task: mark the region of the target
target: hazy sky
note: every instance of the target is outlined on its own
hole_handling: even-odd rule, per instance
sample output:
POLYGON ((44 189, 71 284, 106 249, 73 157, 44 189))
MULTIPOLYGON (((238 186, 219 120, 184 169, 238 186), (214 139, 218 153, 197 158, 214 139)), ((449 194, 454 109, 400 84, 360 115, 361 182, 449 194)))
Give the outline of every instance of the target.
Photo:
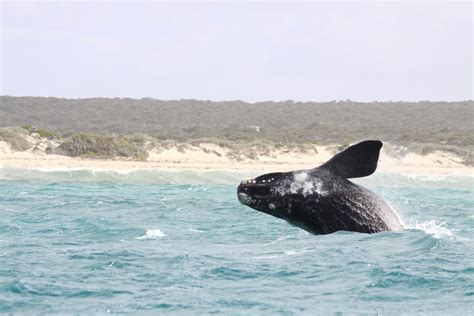
POLYGON ((363 101, 380 100, 460 100, 473 99, 473 6, 471 2, 457 3, 436 2, 404 3, 359 2, 355 3, 239 3, 227 4, 183 3, 139 3, 125 2, 55 3, 1 2, 1 95, 75 97, 152 97, 162 99, 179 99, 244 100, 248 101, 279 100, 321 101, 347 99, 363 101))

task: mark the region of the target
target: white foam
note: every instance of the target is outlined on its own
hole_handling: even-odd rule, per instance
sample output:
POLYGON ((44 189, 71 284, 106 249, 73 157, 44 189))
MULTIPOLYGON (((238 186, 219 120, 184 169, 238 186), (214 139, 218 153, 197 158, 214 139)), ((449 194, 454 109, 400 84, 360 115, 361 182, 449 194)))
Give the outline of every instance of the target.
POLYGON ((309 253, 311 253, 315 251, 314 249, 304 249, 300 250, 290 250, 284 251, 280 253, 272 255, 257 256, 252 258, 259 260, 270 260, 272 259, 286 257, 303 255, 309 253))
POLYGON ((444 238, 450 238, 454 237, 454 235, 452 231, 448 229, 445 222, 441 222, 434 220, 430 220, 422 223, 416 223, 410 227, 409 228, 421 230, 437 239, 444 238))
POLYGON ((207 231, 192 228, 191 228, 188 230, 195 232, 201 233, 205 233, 207 231))
POLYGON ((165 235, 160 229, 150 229, 146 231, 146 234, 140 237, 137 237, 137 239, 156 239, 162 237, 166 236, 165 235))
POLYGON ((303 255, 308 253, 312 253, 316 251, 316 249, 314 248, 304 248, 306 249, 290 250, 284 251, 284 254, 288 256, 303 255))
POLYGON ((280 237, 279 238, 268 243, 264 244, 265 246, 272 245, 276 243, 278 243, 284 240, 286 240, 292 238, 292 236, 291 235, 288 235, 280 237))

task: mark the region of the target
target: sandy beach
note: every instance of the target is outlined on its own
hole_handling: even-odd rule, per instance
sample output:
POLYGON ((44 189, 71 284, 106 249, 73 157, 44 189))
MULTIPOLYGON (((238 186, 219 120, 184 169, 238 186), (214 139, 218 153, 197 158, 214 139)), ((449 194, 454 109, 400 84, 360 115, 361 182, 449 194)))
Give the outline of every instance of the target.
MULTIPOLYGON (((174 146, 168 149, 154 149, 149 152, 149 158, 145 161, 137 161, 122 159, 90 159, 51 154, 46 154, 44 150, 48 144, 39 144, 32 149, 25 151, 15 151, 5 142, 0 142, 0 167, 51 170, 71 170, 76 169, 119 171, 148 170, 233 170, 237 171, 252 170, 266 172, 313 168, 325 162, 334 155, 334 147, 318 146, 311 152, 299 152, 286 148, 275 149, 271 152, 256 159, 245 159, 237 160, 229 158, 226 154, 227 150, 217 145, 204 143, 194 146, 187 146, 187 149, 180 149, 174 146)), ((403 172, 419 174, 441 175, 452 174, 474 174, 474 167, 462 164, 462 159, 453 154, 439 151, 425 155, 410 153, 402 155, 395 155, 390 152, 390 146, 383 146, 377 171, 388 172, 403 172)))

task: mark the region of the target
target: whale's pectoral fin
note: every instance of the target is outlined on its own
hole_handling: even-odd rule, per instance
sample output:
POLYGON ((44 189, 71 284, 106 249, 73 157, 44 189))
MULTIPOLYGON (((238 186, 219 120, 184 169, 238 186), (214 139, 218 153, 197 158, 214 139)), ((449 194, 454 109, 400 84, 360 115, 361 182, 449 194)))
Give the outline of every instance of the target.
POLYGON ((319 169, 325 169, 346 178, 354 178, 367 176, 373 173, 376 169, 380 151, 383 142, 376 140, 368 140, 349 147, 336 155, 324 164, 319 167, 319 169))

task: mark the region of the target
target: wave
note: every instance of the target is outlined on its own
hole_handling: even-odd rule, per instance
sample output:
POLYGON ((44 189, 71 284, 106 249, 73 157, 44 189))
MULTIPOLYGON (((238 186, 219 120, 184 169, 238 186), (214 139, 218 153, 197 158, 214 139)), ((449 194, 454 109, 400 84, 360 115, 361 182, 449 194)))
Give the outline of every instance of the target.
POLYGON ((350 180, 354 182, 369 187, 377 187, 394 188, 401 187, 408 188, 419 187, 451 189, 466 189, 474 187, 474 174, 460 173, 455 173, 443 175, 430 175, 402 172, 404 173, 384 172, 377 173, 368 177, 350 180))
MULTIPOLYGON (((256 176, 262 173, 255 171, 251 172, 247 171, 228 171, 178 170, 174 171, 164 170, 109 171, 103 170, 75 169, 52 170, 42 169, 10 168, 5 167, 0 169, 0 181, 36 181, 59 182, 107 182, 130 183, 171 184, 182 184, 197 185, 201 184, 212 185, 234 185, 239 183, 243 179, 256 176)), ((402 173, 377 173, 369 177, 350 180, 368 187, 415 187, 420 186, 442 188, 464 189, 474 187, 474 175, 470 174, 432 175, 422 175, 402 173)))
POLYGON ((248 178, 252 175, 247 172, 209 171, 175 170, 177 171, 151 170, 121 171, 95 170, 83 169, 70 169, 58 170, 15 168, 0 168, 0 181, 36 181, 59 182, 107 182, 157 184, 180 184, 199 185, 203 184, 210 185, 226 185, 238 183, 244 178, 248 178))

